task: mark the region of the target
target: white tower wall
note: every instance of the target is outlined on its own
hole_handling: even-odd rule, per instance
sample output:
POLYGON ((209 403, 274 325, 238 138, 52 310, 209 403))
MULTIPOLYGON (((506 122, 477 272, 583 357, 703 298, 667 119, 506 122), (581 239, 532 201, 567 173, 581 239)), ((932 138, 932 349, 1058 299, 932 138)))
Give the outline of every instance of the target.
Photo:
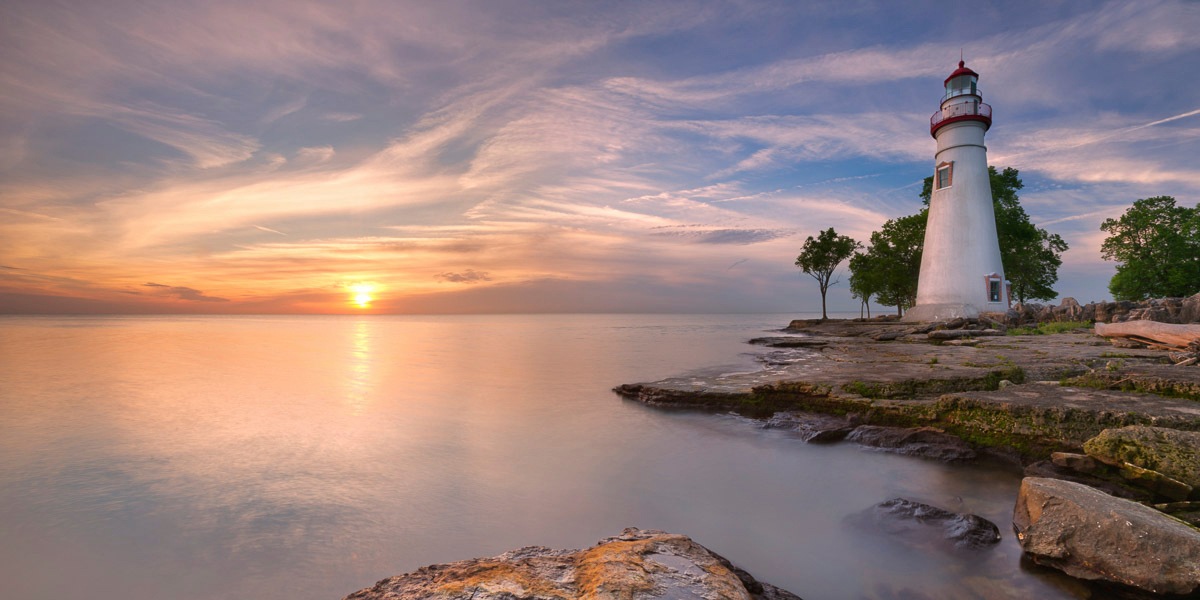
MULTIPOLYGON (((937 142, 934 187, 931 197, 915 306, 906 313, 905 321, 928 321, 977 316, 982 312, 1002 312, 1008 309, 1008 299, 996 228, 984 140, 985 132, 990 124, 990 106, 987 121, 967 119, 940 125, 934 133, 937 142), (940 188, 936 169, 950 164, 950 185, 940 188)), ((964 106, 960 97, 948 99, 943 105, 942 116, 948 119, 965 113, 956 110, 964 106)), ((977 108, 970 108, 965 114, 979 114, 977 108)))

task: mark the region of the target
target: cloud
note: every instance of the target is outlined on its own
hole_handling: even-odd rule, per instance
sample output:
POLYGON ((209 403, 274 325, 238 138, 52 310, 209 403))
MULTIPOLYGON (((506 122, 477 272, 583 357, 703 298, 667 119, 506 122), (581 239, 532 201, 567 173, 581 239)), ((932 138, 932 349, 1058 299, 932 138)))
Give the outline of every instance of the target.
POLYGON ((229 302, 229 299, 219 297, 209 296, 202 292, 193 288, 173 286, 149 282, 142 285, 145 287, 158 288, 158 295, 175 297, 180 300, 200 302, 229 302))
POLYGON ((325 162, 332 158, 335 154, 334 148, 330 146, 323 146, 319 147, 305 147, 301 148, 296 151, 297 158, 308 161, 315 162, 325 162))
POLYGON ((287 234, 283 232, 273 229, 258 225, 252 225, 255 229, 283 236, 287 236, 287 234))
POLYGON ((756 229, 719 229, 697 230, 695 226, 681 226, 682 229, 657 233, 659 236, 683 238, 690 242, 700 244, 727 245, 749 245, 792 236, 796 232, 788 230, 756 229))
POLYGON ((455 283, 475 283, 491 281, 491 277, 485 272, 478 272, 471 269, 468 269, 460 273, 450 272, 442 273, 437 275, 438 280, 455 283))

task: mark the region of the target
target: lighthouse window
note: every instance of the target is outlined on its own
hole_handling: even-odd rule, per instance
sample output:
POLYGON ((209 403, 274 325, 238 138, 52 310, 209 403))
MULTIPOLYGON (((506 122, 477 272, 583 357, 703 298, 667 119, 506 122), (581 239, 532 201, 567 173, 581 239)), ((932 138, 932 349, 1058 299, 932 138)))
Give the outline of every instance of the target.
POLYGON ((942 163, 937 166, 936 189, 943 189, 952 185, 953 163, 942 163))
POLYGON ((994 279, 989 281, 989 302, 1000 302, 1000 281, 994 279))

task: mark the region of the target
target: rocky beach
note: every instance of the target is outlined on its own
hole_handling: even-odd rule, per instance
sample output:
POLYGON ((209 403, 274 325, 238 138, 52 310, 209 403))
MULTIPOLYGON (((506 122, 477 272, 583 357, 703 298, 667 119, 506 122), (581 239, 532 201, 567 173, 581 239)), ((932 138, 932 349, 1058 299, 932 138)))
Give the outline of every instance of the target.
MULTIPOLYGON (((1029 560, 1100 585, 1088 589, 1099 597, 1200 597, 1200 384, 1200 370, 1187 361, 1177 366, 1168 352, 1124 339, 1107 340, 1082 325, 1063 333, 1006 336, 1007 324, 1029 318, 1052 322, 1095 317, 1097 307, 1064 302, 1064 306, 975 320, 922 324, 887 319, 842 321, 793 321, 779 335, 748 340, 768 349, 761 357, 764 368, 756 372, 683 377, 618 386, 614 391, 628 399, 665 408, 736 412, 753 418, 760 427, 791 430, 809 443, 855 443, 885 451, 949 462, 1000 461, 1025 471, 1011 526, 1029 560)), ((951 521, 943 537, 953 541, 971 518, 929 506, 924 512, 907 510, 905 519, 951 521)), ((1180 313, 1132 305, 1120 313, 1102 305, 1101 315, 1179 318, 1180 313)), ((909 501, 898 499, 879 505, 892 512, 909 501)), ((1176 303, 1190 308, 1200 297, 1176 303)), ((875 524, 887 531, 890 519, 875 524)))
MULTIPOLYGON (((899 497, 883 502, 846 520, 851 526, 904 540, 920 552, 984 553, 1003 536, 1015 535, 1029 563, 1060 571, 1079 581, 1076 598, 1200 598, 1200 366, 1175 364, 1169 352, 1124 339, 1099 337, 1083 318, 1179 320, 1200 304, 1200 295, 1171 305, 1081 306, 1071 300, 1058 307, 1021 307, 1005 316, 916 325, 891 319, 794 321, 774 335, 750 339, 762 369, 746 372, 703 372, 651 382, 623 384, 613 389, 620 397, 664 409, 736 413, 753 426, 787 432, 813 444, 853 443, 877 450, 944 462, 1000 464, 1025 474, 1008 524, 899 497), (1040 321, 1073 323, 1060 333, 1007 335, 1009 328, 1040 321)), ((358 600, 381 598, 793 598, 789 593, 762 583, 684 536, 632 528, 587 550, 519 549, 497 557, 433 566, 386 580, 346 598, 358 600)))

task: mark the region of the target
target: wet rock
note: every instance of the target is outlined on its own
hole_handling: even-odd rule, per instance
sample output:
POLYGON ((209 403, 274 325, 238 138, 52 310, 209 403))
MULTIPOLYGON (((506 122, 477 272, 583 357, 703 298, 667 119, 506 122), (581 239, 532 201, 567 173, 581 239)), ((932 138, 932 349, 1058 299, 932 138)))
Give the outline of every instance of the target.
POLYGON ((861 445, 893 453, 937 460, 945 462, 961 462, 973 460, 977 457, 977 452, 968 444, 959 438, 938 429, 929 427, 909 428, 863 425, 854 429, 846 438, 861 445))
POLYGON ((1158 511, 1134 502, 1114 497, 1084 485, 1066 481, 1041 478, 1025 478, 1022 482, 1013 516, 1013 526, 1022 549, 1037 563, 1058 569, 1077 578, 1113 582, 1160 594, 1189 594, 1200 589, 1200 532, 1158 511))
POLYGON ((843 440, 858 425, 849 418, 812 413, 796 412, 780 412, 767 419, 763 425, 764 429, 778 429, 794 431, 807 443, 831 443, 843 440))
POLYGON ((554 550, 543 547, 527 547, 494 557, 423 567, 414 572, 379 581, 376 585, 346 596, 343 600, 534 600, 581 598, 643 599, 664 598, 705 598, 775 600, 800 600, 796 595, 757 580, 725 559, 685 536, 656 531, 628 528, 621 535, 605 539, 588 550, 554 550))
POLYGON ((1107 429, 1084 443, 1084 451, 1098 461, 1119 466, 1127 462, 1143 469, 1152 470, 1179 481, 1193 488, 1200 487, 1200 432, 1186 431, 1159 427, 1129 426, 1115 429, 1107 429))
POLYGON ((993 547, 1000 539, 999 529, 994 523, 977 515, 956 513, 934 506, 902 498, 896 498, 878 504, 847 518, 848 522, 857 527, 898 537, 912 543, 930 543, 960 550, 978 550, 993 547))

